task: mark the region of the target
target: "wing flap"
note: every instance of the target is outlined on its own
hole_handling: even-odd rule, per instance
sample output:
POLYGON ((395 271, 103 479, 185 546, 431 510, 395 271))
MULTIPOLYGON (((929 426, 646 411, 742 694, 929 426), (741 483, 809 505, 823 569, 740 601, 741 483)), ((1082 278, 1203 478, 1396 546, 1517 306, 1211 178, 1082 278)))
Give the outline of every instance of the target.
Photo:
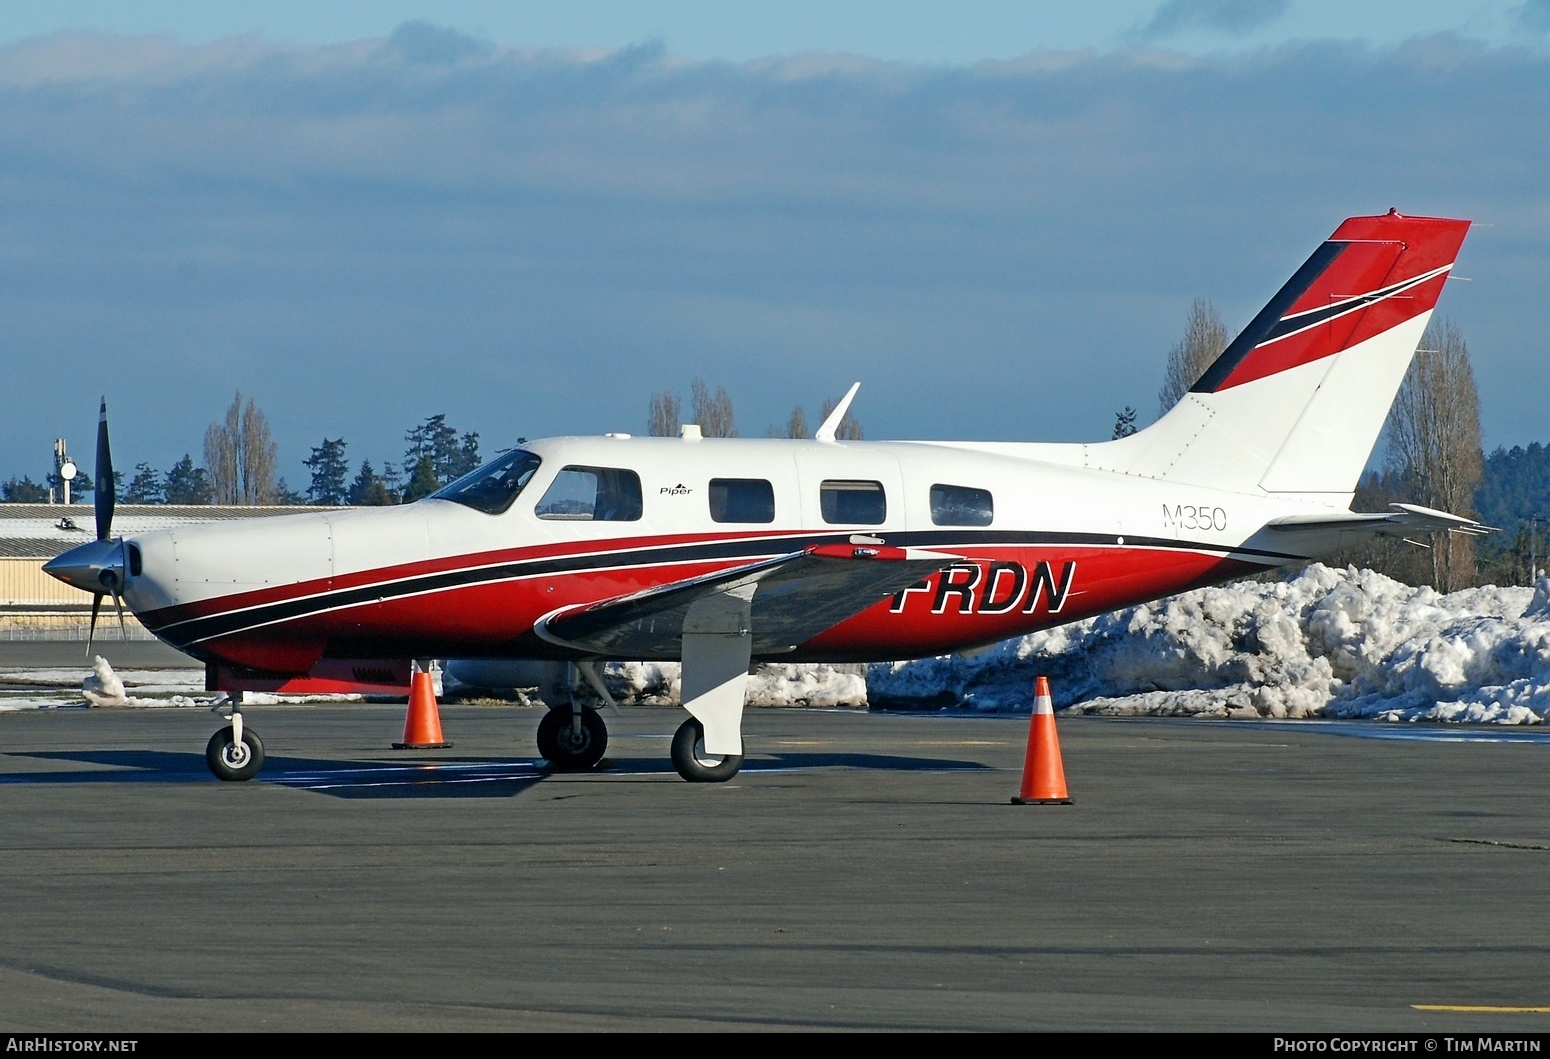
POLYGON ((838 544, 819 546, 628 595, 550 614, 534 625, 538 635, 551 642, 604 656, 631 658, 675 657, 681 654, 685 620, 694 602, 714 594, 741 593, 752 586, 749 621, 753 655, 784 653, 958 560, 961 556, 875 544, 838 544))

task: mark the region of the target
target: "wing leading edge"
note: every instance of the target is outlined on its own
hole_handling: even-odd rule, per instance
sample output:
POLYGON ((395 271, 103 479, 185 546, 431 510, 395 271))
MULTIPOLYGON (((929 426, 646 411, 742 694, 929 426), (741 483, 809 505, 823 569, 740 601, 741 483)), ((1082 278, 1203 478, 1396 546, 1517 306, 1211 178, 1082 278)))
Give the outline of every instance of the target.
POLYGON ((550 642, 598 655, 625 658, 657 658, 681 655, 686 620, 695 603, 715 595, 734 595, 748 600, 748 629, 754 656, 785 653, 961 558, 950 554, 875 544, 820 545, 723 571, 547 615, 535 625, 535 633, 550 642))

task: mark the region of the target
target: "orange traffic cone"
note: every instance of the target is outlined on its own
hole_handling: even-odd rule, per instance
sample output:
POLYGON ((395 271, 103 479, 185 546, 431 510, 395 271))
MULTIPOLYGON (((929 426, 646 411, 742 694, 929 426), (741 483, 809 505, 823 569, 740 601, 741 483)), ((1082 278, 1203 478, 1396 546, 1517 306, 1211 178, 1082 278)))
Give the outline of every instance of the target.
POLYGON ((1014 804, 1073 804, 1067 789, 1056 729, 1051 693, 1047 679, 1041 675, 1036 679, 1035 696, 1020 794, 1010 800, 1014 804))
POLYGON ((452 747, 452 743, 445 740, 442 731, 434 687, 431 674, 413 662, 410 693, 403 742, 391 744, 394 749, 436 749, 452 747))

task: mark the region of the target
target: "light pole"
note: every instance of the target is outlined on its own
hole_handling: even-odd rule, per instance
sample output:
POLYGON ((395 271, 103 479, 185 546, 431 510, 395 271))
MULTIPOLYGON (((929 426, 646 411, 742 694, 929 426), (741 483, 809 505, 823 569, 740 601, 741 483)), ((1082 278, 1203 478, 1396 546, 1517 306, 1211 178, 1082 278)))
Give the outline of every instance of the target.
POLYGON ((63 497, 64 504, 68 507, 71 502, 70 494, 71 482, 78 472, 76 466, 67 453, 66 439, 57 438, 54 447, 56 463, 56 471, 62 483, 63 497))

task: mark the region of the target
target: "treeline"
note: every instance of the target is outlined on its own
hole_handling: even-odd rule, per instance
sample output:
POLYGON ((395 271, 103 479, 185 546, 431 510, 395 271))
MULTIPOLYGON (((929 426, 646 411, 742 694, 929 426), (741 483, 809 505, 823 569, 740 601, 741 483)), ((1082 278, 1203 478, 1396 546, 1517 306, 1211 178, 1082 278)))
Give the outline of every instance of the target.
MULTIPOLYGON (((478 432, 458 432, 440 413, 405 432, 406 450, 402 463, 384 462, 380 471, 364 458, 352 474, 345 438, 324 438, 303 462, 312 476, 304 491, 293 490, 283 476, 277 476, 278 452, 264 412, 238 391, 223 417, 209 424, 205 434, 202 466, 188 452, 164 473, 144 461, 136 465, 126 484, 124 472, 115 472, 118 500, 127 504, 230 505, 340 505, 385 506, 418 500, 480 465, 478 432)), ((57 469, 38 483, 27 476, 0 483, 0 502, 41 503, 64 494, 57 469)), ((89 502, 94 484, 84 468, 79 468, 71 484, 74 499, 89 502)))
MULTIPOLYGON (((725 388, 718 385, 713 393, 703 380, 696 378, 690 386, 689 419, 683 418, 681 399, 675 391, 665 390, 653 393, 648 404, 647 433, 652 436, 663 437, 677 436, 685 423, 698 425, 702 436, 712 438, 729 438, 739 436, 732 402, 725 388)), ((797 405, 783 426, 770 425, 765 436, 773 438, 803 439, 812 437, 804 407, 797 405)), ((864 433, 859 421, 848 408, 835 430, 837 440, 863 440, 864 433)), ((818 421, 820 426, 838 406, 840 398, 825 399, 818 421)))
MULTIPOLYGON (((1438 533, 1413 535, 1409 540, 1375 536, 1329 561, 1369 568, 1413 585, 1427 584, 1446 592, 1483 584, 1528 584, 1534 568, 1545 568, 1545 517, 1550 514, 1550 449, 1539 443, 1482 454, 1478 391, 1466 341, 1458 327, 1446 318, 1434 317, 1426 330, 1384 426, 1382 469, 1367 473, 1356 489, 1352 510, 1383 513, 1394 502, 1410 503, 1478 519, 1502 531, 1483 538, 1438 533)), ((1189 311, 1183 338, 1169 351, 1158 399, 1161 413, 1172 407, 1226 348, 1232 338, 1212 303, 1198 298, 1189 311)), ((1115 415, 1114 438, 1135 432, 1136 411, 1129 406, 1115 415)))

